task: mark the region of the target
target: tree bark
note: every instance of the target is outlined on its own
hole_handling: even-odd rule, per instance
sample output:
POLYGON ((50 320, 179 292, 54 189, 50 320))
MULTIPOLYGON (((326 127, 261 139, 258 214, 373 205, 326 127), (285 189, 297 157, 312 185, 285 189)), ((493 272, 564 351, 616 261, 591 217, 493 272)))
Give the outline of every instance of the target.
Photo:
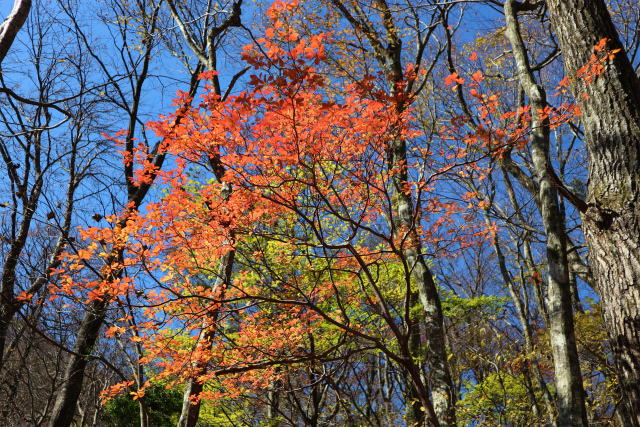
MULTIPOLYGON (((426 420, 425 413, 421 408, 420 397, 412 379, 406 369, 403 369, 403 378, 405 385, 405 421, 407 427, 418 426, 424 426, 426 420)), ((419 360, 420 356, 420 346, 421 340, 420 319, 411 319, 415 321, 412 322, 408 345, 412 356, 415 360, 419 360)), ((417 292, 411 292, 409 297, 411 308, 419 304, 419 298, 417 292)))
POLYGON ((567 76, 574 79, 571 90, 582 107, 582 120, 588 154, 589 177, 587 193, 587 207, 581 210, 582 226, 589 253, 589 258, 610 339, 623 397, 635 426, 640 427, 640 157, 640 83, 620 41, 604 0, 547 0, 551 23, 562 51, 567 76), (607 49, 621 49, 605 67, 604 73, 588 85, 576 75, 578 70, 587 64, 594 52, 593 47, 604 38, 608 39, 607 49), (583 99, 582 94, 588 95, 589 99, 583 99))
POLYGON ((550 163, 549 147, 550 143, 549 119, 540 117, 536 112, 544 109, 547 104, 546 95, 543 88, 536 83, 521 34, 517 15, 518 9, 524 6, 513 0, 507 0, 504 7, 507 25, 506 34, 512 47, 520 83, 530 101, 532 114, 531 133, 532 158, 537 177, 539 189, 539 208, 546 236, 546 255, 548 267, 549 293, 549 330, 555 370, 555 382, 558 400, 558 427, 571 426, 584 427, 588 425, 581 371, 574 330, 571 288, 567 255, 567 245, 564 227, 564 220, 559 207, 557 191, 547 170, 550 163))
POLYGON ((32 0, 15 0, 13 9, 10 14, 0 26, 0 64, 2 63, 15 39, 17 34, 24 24, 29 14, 32 4, 32 0))
POLYGON ((108 300, 96 300, 91 303, 82 321, 73 350, 74 354, 70 355, 63 372, 64 381, 56 396, 56 401, 53 410, 51 420, 52 427, 69 427, 73 421, 76 406, 82 387, 86 365, 89 361, 101 327, 105 319, 108 300))

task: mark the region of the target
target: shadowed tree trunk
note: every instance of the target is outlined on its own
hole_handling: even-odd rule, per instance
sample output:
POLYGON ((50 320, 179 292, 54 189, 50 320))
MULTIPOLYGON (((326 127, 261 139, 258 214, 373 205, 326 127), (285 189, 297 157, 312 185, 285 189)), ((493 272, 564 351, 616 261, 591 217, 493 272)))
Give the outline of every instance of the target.
POLYGON ((32 0, 15 0, 13 9, 10 14, 0 26, 0 62, 1 64, 15 39, 17 34, 24 24, 29 14, 32 4, 32 0))
MULTIPOLYGON (((407 427, 416 426, 424 426, 426 420, 425 413, 421 408, 418 392, 411 378, 408 374, 406 370, 403 370, 403 379, 405 383, 405 418, 407 427)), ((409 349, 414 360, 421 360, 420 350, 421 334, 419 319, 413 319, 415 320, 411 326, 411 330, 408 343, 409 349)), ((419 297, 417 292, 411 292, 409 297, 411 306, 413 307, 419 304, 419 297)))

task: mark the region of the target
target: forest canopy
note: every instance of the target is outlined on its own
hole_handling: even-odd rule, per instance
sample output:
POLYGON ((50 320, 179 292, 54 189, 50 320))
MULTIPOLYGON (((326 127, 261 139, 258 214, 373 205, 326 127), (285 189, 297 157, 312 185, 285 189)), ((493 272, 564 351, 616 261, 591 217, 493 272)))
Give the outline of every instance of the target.
POLYGON ((0 226, 0 418, 6 426, 81 427, 230 426, 465 426, 640 427, 640 147, 639 10, 634 0, 424 0, 420 2, 308 0, 214 2, 210 0, 17 0, 0 8, 5 20, 0 26, 0 226))

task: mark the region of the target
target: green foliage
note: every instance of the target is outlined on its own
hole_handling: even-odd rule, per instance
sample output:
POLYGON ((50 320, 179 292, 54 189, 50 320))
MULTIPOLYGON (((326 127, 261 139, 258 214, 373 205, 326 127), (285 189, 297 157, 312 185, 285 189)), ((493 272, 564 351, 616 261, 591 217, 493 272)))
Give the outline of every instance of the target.
MULTIPOLYGON (((146 390, 145 399, 149 412, 149 423, 150 427, 172 427, 176 425, 182 408, 182 393, 177 389, 166 389, 162 386, 155 386, 146 390)), ((139 406, 138 402, 133 400, 133 396, 129 395, 123 395, 108 402, 105 409, 102 419, 107 427, 132 427, 140 424, 140 419, 139 406)))
MULTIPOLYGON (((462 400, 458 402, 458 409, 457 414, 460 425, 469 425, 473 424, 486 425, 528 426, 534 424, 536 420, 531 410, 531 405, 522 374, 513 375, 506 373, 488 375, 482 382, 471 387, 469 391, 462 400)), ((541 396, 539 394, 536 399, 540 400, 541 396)))
POLYGON ((445 317, 466 322, 472 321, 477 323, 479 315, 485 318, 497 315, 509 302, 509 297, 487 296, 481 296, 473 298, 463 298, 450 292, 440 289, 442 297, 442 306, 445 317))

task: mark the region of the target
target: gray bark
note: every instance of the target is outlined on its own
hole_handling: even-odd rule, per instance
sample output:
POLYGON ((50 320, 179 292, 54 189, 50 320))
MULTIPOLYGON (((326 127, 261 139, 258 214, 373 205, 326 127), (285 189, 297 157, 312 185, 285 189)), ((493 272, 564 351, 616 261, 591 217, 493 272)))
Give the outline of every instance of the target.
MULTIPOLYGON (((403 189, 408 177, 405 169, 401 169, 393 177, 394 191, 397 198, 397 225, 408 233, 405 239, 404 253, 407 264, 406 268, 412 275, 417 285, 420 301, 425 312, 424 319, 427 354, 426 358, 430 368, 431 393, 434 407, 439 423, 443 426, 456 426, 455 407, 455 392, 447 361, 444 327, 444 319, 439 294, 431 272, 426 262, 415 227, 414 207, 410 195, 406 195, 403 189)), ((392 159, 390 166, 406 163, 406 141, 398 140, 392 150, 392 159)))
POLYGON ((560 427, 569 426, 584 427, 588 425, 581 372, 573 322, 572 300, 563 217, 560 211, 557 191, 547 170, 550 163, 549 146, 549 123, 547 118, 541 118, 536 112, 545 108, 547 103, 544 89, 536 83, 520 31, 517 16, 518 9, 524 6, 512 0, 507 0, 504 7, 507 24, 506 34, 512 46, 520 83, 530 101, 532 114, 531 137, 532 157, 539 187, 540 212, 546 235, 546 239, 549 289, 549 322, 550 340, 554 361, 558 409, 558 423, 560 427))
MULTIPOLYGON (((403 370, 403 378, 405 385, 405 418, 407 427, 416 426, 423 426, 426 420, 424 411, 420 409, 422 405, 420 403, 420 397, 411 377, 406 370, 403 370)), ((419 360, 420 354, 420 347, 421 337, 420 324, 416 318, 411 327, 408 346, 412 357, 416 360, 419 360)), ((419 298, 417 292, 411 292, 410 297, 410 304, 412 307, 419 303, 419 298)))
POLYGON ((267 399, 268 402, 266 418, 268 419, 269 427, 279 427, 280 424, 278 420, 280 401, 280 393, 278 389, 278 385, 277 381, 272 381, 270 385, 270 389, 267 394, 267 399))
MULTIPOLYGON (((532 286, 534 291, 534 295, 545 329, 549 328, 549 319, 547 307, 544 300, 542 285, 539 280, 532 280, 532 286)), ((503 165, 501 169, 504 179, 505 186, 511 203, 516 216, 521 223, 526 223, 518 203, 507 169, 503 165)), ((523 242, 524 261, 527 269, 531 274, 537 271, 531 249, 531 231, 525 231, 523 242)), ((533 193, 538 203, 539 207, 539 191, 533 193)), ((531 186, 537 189, 536 183, 531 183, 531 186)))
MULTIPOLYGON (((444 320, 439 294, 430 269, 422 252, 421 241, 416 230, 417 219, 411 194, 407 194, 404 189, 409 180, 407 168, 403 166, 408 164, 406 139, 397 138, 388 149, 388 167, 396 170, 392 178, 393 189, 397 207, 394 224, 402 235, 404 244, 402 249, 406 259, 408 270, 417 284, 419 299, 424 310, 424 318, 426 345, 426 359, 429 366, 432 401, 440 425, 444 427, 452 427, 456 426, 455 403, 455 391, 447 360, 444 320)), ((391 19, 391 14, 387 8, 384 23, 389 41, 385 54, 389 68, 389 80, 393 95, 401 95, 401 86, 403 78, 403 70, 401 60, 402 43, 391 19)), ((407 106, 400 102, 397 106, 398 112, 402 112, 407 106)), ((379 5, 386 6, 386 2, 380 1, 379 5)))

